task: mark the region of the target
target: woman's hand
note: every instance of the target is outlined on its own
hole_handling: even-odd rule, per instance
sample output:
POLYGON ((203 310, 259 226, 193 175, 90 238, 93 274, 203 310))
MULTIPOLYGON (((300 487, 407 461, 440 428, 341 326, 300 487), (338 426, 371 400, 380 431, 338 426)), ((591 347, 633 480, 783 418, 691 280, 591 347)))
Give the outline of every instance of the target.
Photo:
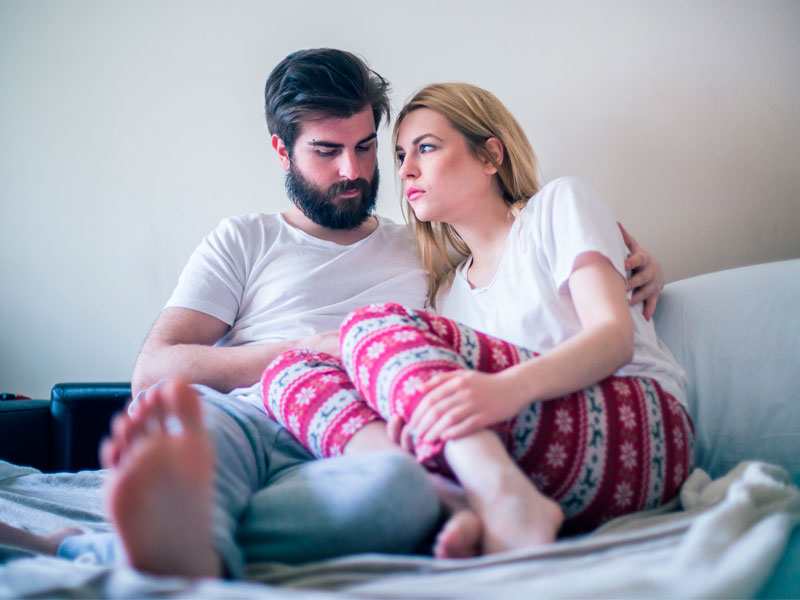
POLYGON ((405 420, 399 415, 391 415, 387 422, 387 437, 406 451, 413 454, 415 448, 410 428, 406 424, 405 420))
POLYGON ((649 321, 654 313, 662 289, 664 285, 664 275, 660 263, 630 235, 622 225, 618 223, 623 239, 631 254, 625 261, 625 270, 632 272, 627 282, 627 291, 634 291, 630 300, 631 306, 643 301, 643 312, 645 319, 649 321))
POLYGON ((415 432, 417 439, 428 442, 445 441, 465 436, 491 425, 507 420, 519 412, 521 405, 514 401, 515 391, 510 379, 505 372, 489 374, 463 369, 435 376, 425 384, 426 394, 415 410, 408 424, 409 428, 415 432))

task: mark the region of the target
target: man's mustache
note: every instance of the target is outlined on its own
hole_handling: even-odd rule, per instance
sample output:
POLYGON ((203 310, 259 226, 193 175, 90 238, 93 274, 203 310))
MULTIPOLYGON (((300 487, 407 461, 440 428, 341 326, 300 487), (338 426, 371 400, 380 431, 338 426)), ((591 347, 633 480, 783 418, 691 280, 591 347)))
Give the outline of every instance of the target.
POLYGON ((328 189, 328 193, 329 197, 334 197, 345 192, 360 191, 364 196, 370 192, 370 184, 365 179, 359 178, 355 180, 342 181, 332 185, 328 189))

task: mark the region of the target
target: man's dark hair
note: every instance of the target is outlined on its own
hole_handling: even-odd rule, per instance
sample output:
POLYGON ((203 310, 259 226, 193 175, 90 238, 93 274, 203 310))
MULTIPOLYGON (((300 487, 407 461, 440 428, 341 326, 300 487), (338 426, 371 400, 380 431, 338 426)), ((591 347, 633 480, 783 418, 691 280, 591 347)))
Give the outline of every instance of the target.
POLYGON ((348 118, 368 107, 372 108, 376 130, 385 116, 388 122, 390 115, 389 82, 367 66, 363 60, 351 53, 336 49, 322 48, 301 50, 290 54, 275 67, 267 79, 265 90, 266 119, 270 133, 280 136, 291 155, 301 120, 314 115, 324 117, 348 118))

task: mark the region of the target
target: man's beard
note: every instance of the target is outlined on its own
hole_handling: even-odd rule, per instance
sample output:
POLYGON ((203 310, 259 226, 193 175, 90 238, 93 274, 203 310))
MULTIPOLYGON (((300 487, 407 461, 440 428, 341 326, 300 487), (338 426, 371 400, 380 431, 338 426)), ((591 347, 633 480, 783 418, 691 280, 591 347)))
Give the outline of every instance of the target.
POLYGON ((290 164, 290 169, 286 176, 285 184, 289 197, 305 216, 318 225, 332 229, 341 230, 355 229, 366 221, 375 208, 379 181, 379 172, 376 164, 371 183, 362 178, 339 182, 323 190, 317 187, 295 169, 294 164, 290 164), (341 193, 356 190, 361 194, 351 198, 337 198, 341 193))

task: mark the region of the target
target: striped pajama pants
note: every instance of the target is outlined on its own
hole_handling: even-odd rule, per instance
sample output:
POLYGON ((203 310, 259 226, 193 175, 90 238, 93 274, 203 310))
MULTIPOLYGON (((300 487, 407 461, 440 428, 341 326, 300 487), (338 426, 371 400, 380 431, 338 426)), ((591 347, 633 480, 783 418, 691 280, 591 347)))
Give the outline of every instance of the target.
MULTIPOLYGON (((681 404, 650 378, 612 376, 594 385, 563 397, 530 404, 514 417, 490 427, 502 440, 509 454, 540 491, 562 505, 566 519, 562 534, 589 531, 613 517, 662 505, 675 497, 693 465, 694 432, 689 416, 681 404)), ((349 314, 341 329, 341 361, 331 355, 304 350, 293 350, 282 354, 266 368, 262 380, 265 406, 271 417, 283 425, 317 458, 339 455, 351 437, 369 422, 400 414, 407 422, 423 396, 422 385, 434 375, 457 369, 474 369, 491 374, 534 357, 534 353, 439 316, 390 303, 371 305, 349 314)), ((443 458, 442 444, 420 444, 414 449, 419 462, 432 469, 449 473, 443 458)))

